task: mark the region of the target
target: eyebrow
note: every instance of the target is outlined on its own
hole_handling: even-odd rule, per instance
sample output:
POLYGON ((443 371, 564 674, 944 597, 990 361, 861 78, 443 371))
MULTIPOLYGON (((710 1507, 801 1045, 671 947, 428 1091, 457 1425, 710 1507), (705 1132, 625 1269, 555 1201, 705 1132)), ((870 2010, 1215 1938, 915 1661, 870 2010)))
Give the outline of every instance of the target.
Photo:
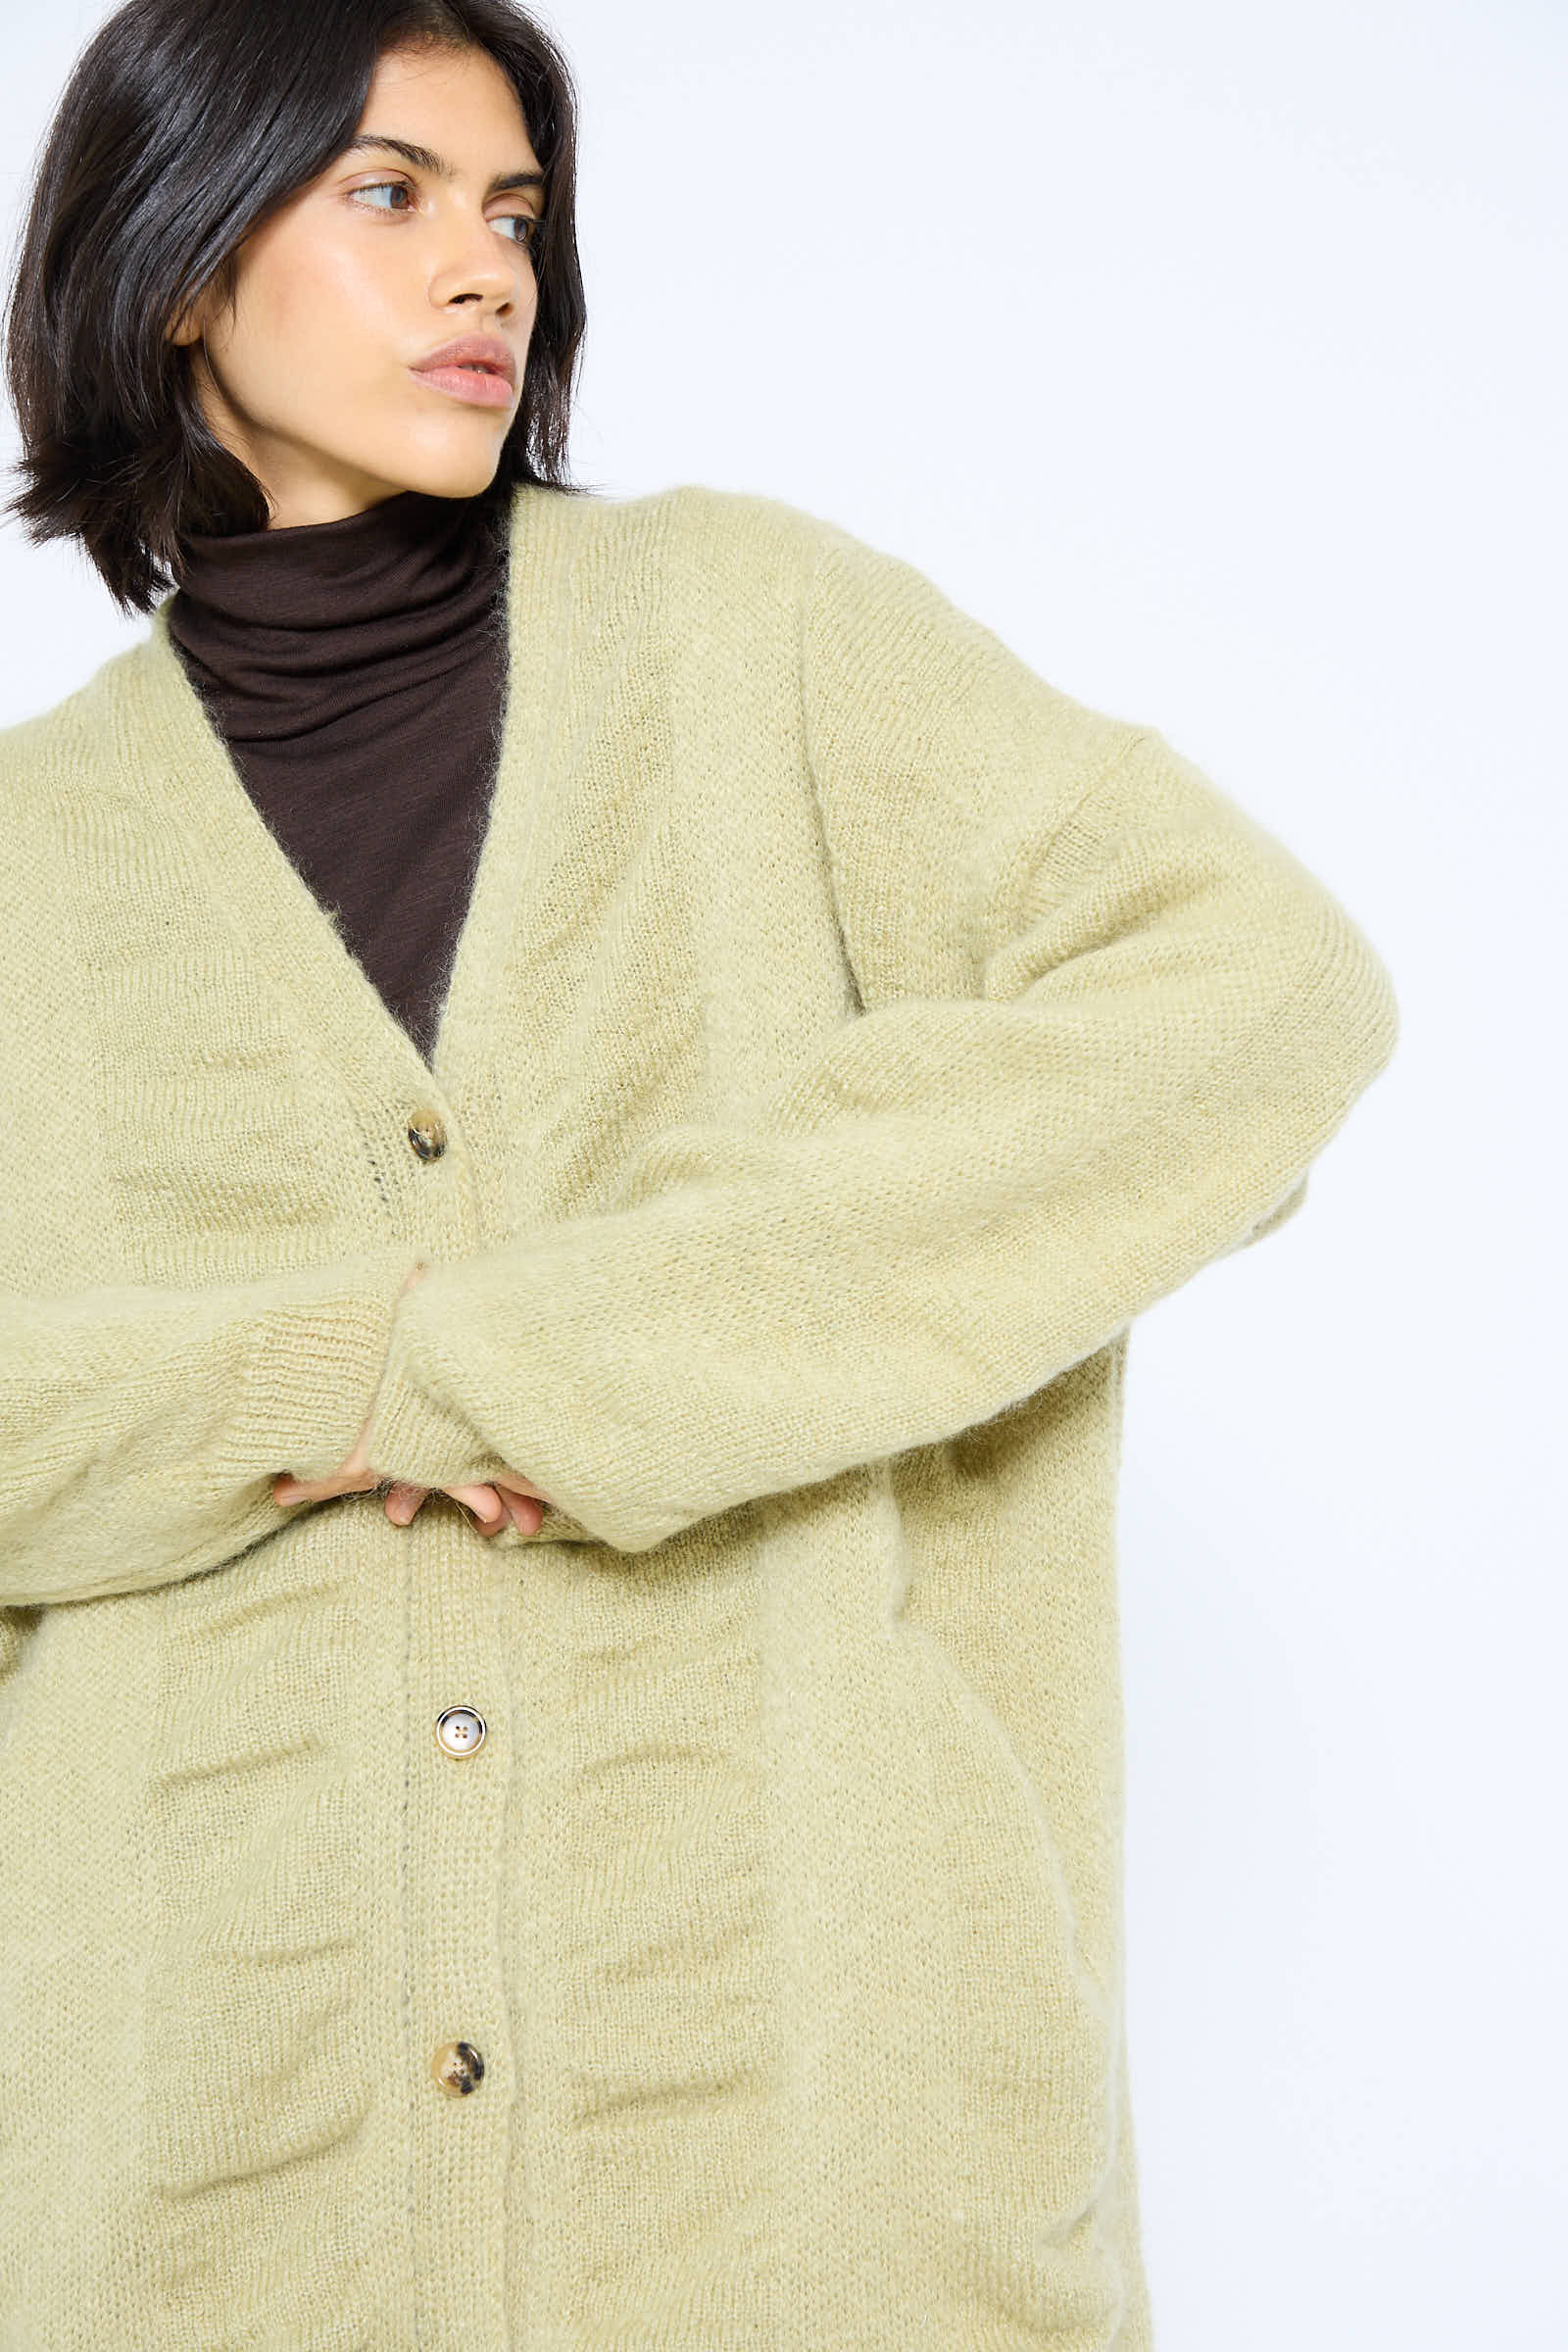
MULTIPOLYGON (((447 160, 424 146, 396 137, 361 133, 348 143, 345 154, 368 149, 388 150, 400 156, 413 167, 449 182, 457 177, 457 168, 447 160)), ((518 170, 495 175, 485 192, 485 200, 499 193, 525 188, 543 188, 546 174, 539 170, 518 170)))

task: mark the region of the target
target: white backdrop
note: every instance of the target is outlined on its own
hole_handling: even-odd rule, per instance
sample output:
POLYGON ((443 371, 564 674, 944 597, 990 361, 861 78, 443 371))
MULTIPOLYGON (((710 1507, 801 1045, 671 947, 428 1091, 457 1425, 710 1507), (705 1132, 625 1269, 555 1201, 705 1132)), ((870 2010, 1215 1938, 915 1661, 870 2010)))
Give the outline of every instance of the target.
MULTIPOLYGON (((1562 1420, 1563 759, 1565 291, 1568 16, 1558 0, 1325 0, 1307 10, 1241 0, 805 0, 775 12, 708 0, 575 0, 538 13, 565 44, 583 92, 580 227, 590 314, 572 468, 613 496, 693 480, 785 497, 915 563, 1069 693, 1160 729, 1324 878, 1385 956, 1401 1004, 1399 1050, 1317 1165, 1301 1216, 1151 1310, 1132 1335, 1120 1528, 1127 1729, 1128 2033, 1158 2352, 1465 2351, 1564 2340, 1564 1804, 1562 1420)), ((135 636, 82 557, 29 546, 14 523, 0 533, 1 725, 46 708, 135 636)), ((13 236, 31 159, 79 43, 110 10, 6 0, 0 191, 13 236)))

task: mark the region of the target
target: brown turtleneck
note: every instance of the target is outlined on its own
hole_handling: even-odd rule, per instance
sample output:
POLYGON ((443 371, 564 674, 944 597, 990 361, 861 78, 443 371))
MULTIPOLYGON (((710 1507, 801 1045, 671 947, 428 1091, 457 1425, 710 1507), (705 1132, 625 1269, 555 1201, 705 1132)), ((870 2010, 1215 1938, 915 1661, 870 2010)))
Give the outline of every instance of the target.
POLYGON ((352 953, 428 1061, 488 820, 507 681, 505 521, 485 498, 451 500, 409 491, 337 522, 188 539, 176 592, 168 607, 170 636, 263 817, 318 901, 334 909, 352 953))

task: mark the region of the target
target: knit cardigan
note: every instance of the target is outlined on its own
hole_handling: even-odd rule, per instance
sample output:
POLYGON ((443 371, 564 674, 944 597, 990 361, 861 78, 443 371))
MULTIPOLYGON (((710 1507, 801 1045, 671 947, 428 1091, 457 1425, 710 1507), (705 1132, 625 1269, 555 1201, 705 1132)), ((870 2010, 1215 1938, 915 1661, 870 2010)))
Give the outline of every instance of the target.
POLYGON ((1044 679, 911 564, 782 501, 690 485, 626 500, 526 487, 512 508, 505 728, 491 819, 432 1056, 421 1058, 259 815, 169 644, 165 615, 56 708, 0 734, 0 815, 13 881, 0 983, 12 1149, 0 1158, 0 2343, 28 2352, 1144 2352, 1151 2343, 1123 2022, 1122 1754, 1113 1524, 1127 1335, 1138 1313, 1299 1208, 1308 1168, 1395 1047, 1396 1008, 1387 969, 1337 899, 1152 726, 1096 710, 1044 679), (551 1498, 538 1533, 484 1537, 441 1494, 400 1529, 371 1491, 280 1509, 273 1475, 327 1476, 369 1415, 374 1471, 438 1489, 511 1467, 551 1498))

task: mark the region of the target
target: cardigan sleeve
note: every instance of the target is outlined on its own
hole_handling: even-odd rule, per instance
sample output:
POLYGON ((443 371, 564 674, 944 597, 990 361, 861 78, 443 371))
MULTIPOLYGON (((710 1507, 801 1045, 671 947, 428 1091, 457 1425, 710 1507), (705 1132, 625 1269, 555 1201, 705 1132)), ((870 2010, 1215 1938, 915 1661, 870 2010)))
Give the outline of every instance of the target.
POLYGON ((214 1567, 282 1524, 271 1477, 290 1466, 306 1478, 327 1476, 353 1448, 384 1359, 394 1305, 414 1253, 399 1242, 327 1264, 215 1289, 102 1286, 60 1297, 0 1293, 0 1606, 31 1605, 140 1591, 214 1567))
POLYGON ((1054 688, 910 565, 826 524, 802 612, 804 730, 828 873, 859 1004, 777 1088, 718 1120, 670 1125, 631 1154, 612 1207, 432 1268, 399 1303, 368 1443, 384 1473, 434 1487, 482 1441, 601 1543, 641 1552, 710 1514, 953 1436, 1041 1390, 1210 1262, 1275 1230, 1301 1205, 1308 1166, 1394 1051, 1398 1017, 1389 973, 1350 915, 1298 860, 1153 729, 1096 713, 1054 688))

